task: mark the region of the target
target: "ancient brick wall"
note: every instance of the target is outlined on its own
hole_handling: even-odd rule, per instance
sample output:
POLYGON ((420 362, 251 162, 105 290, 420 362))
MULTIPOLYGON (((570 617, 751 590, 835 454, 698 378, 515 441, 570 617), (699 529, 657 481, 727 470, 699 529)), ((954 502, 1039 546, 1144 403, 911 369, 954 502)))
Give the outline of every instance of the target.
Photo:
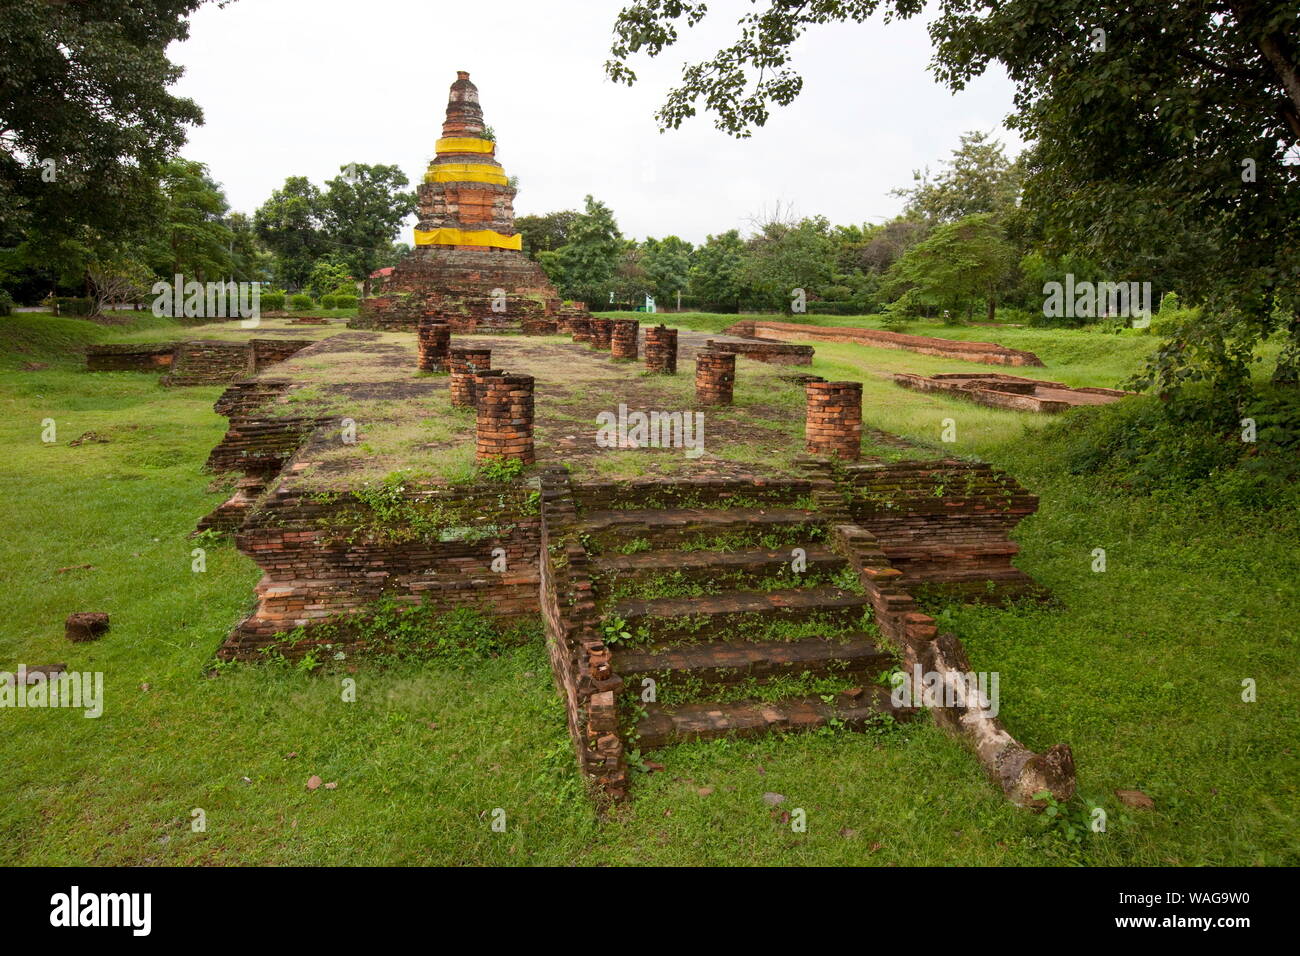
POLYGON ((314 344, 316 340, 298 339, 252 339, 247 342, 191 341, 176 344, 170 370, 162 379, 163 384, 174 386, 228 383, 252 374, 281 361, 314 344))
POLYGON ((273 401, 288 391, 292 381, 284 379, 248 378, 230 385, 217 400, 213 407, 216 413, 227 417, 246 416, 254 410, 273 401))
POLYGON ((158 371, 172 365, 175 347, 173 343, 163 344, 125 344, 91 345, 86 348, 86 368, 90 371, 158 371))
POLYGON ((851 519, 874 535, 893 566, 905 575, 905 582, 914 592, 927 586, 966 592, 967 596, 1003 598, 1036 589, 1031 579, 1010 563, 1020 548, 1008 537, 1017 523, 1037 510, 1038 500, 1009 475, 985 463, 950 460, 849 465, 843 469, 840 480, 845 487, 851 519))
POLYGON ((477 485, 435 490, 410 490, 408 500, 426 507, 444 506, 463 516, 435 536, 413 537, 406 528, 366 530, 356 517, 368 511, 365 502, 350 494, 324 495, 283 487, 269 492, 236 533, 236 545, 262 568, 264 575, 257 588, 257 607, 229 636, 218 654, 224 659, 252 659, 279 634, 307 627, 307 642, 285 650, 287 657, 306 652, 312 646, 311 625, 362 610, 384 596, 414 605, 424 602, 438 610, 469 606, 510 622, 539 612, 538 556, 541 545, 541 523, 536 503, 529 505, 529 494, 507 494, 503 506, 504 485, 477 485))
POLYGON ((542 477, 542 526, 540 560, 540 599, 553 675, 566 706, 567 720, 582 776, 598 797, 614 800, 626 798, 628 785, 625 745, 618 730, 617 696, 624 684, 611 667, 612 656, 599 631, 588 556, 577 533, 577 514, 566 470, 561 467, 544 470, 542 477))
POLYGON ((284 464, 316 429, 334 423, 331 418, 284 418, 236 415, 231 418, 227 432, 210 454, 206 464, 207 469, 214 472, 240 471, 246 474, 273 474, 278 472, 284 464))

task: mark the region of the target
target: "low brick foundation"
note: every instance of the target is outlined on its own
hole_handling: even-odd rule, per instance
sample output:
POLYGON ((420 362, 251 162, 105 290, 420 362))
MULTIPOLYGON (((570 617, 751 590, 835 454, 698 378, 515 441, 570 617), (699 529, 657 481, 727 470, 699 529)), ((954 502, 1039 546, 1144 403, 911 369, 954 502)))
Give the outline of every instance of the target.
POLYGON ((247 475, 258 474, 276 474, 316 428, 335 423, 333 418, 303 418, 241 417, 231 417, 227 432, 210 454, 205 467, 212 472, 240 471, 247 475))
POLYGON ((475 379, 477 416, 476 431, 476 460, 480 462, 496 460, 516 459, 531 465, 535 460, 533 431, 534 419, 534 380, 532 376, 499 372, 495 375, 479 374, 475 379))
POLYGON ((546 319, 526 317, 522 320, 522 330, 524 335, 556 335, 560 330, 558 321, 554 319, 546 319))
POLYGON ((697 354, 695 384, 697 403, 705 405, 732 405, 736 358, 734 354, 712 351, 702 351, 697 354))
POLYGON ((811 365, 816 350, 811 346, 754 342, 750 343, 719 342, 712 340, 707 340, 705 347, 710 350, 731 353, 771 364, 803 366, 811 365))
POLYGON ((129 344, 91 345, 86 348, 86 367, 88 371, 156 371, 170 367, 173 362, 175 347, 173 343, 147 345, 129 344))
POLYGON ((638 357, 639 321, 634 319, 613 320, 610 339, 612 357, 616 359, 635 361, 638 357))
POLYGON ((212 409, 217 413, 227 417, 246 416, 254 410, 273 401, 287 392, 292 383, 287 379, 248 378, 230 385, 217 400, 212 409))
POLYGON ((810 382, 805 385, 807 405, 806 416, 806 449, 810 454, 831 456, 846 460, 856 460, 860 457, 862 425, 862 384, 855 382, 810 382))
POLYGON ((663 374, 676 374, 678 331, 661 325, 645 329, 645 365, 648 371, 663 374))
POLYGON ((895 384, 918 391, 948 394, 990 407, 1038 413, 1057 413, 1079 405, 1107 404, 1125 398, 1129 393, 1113 389, 1087 387, 1073 388, 1062 383, 1028 379, 996 373, 979 374, 963 373, 944 373, 927 377, 909 373, 895 373, 893 377, 895 384))
POLYGON ((917 353, 984 363, 1014 366, 1043 366, 1042 361, 1032 352, 1013 349, 992 343, 960 341, 920 336, 863 328, 822 326, 754 320, 738 323, 724 330, 727 334, 765 339, 788 340, 803 340, 854 343, 877 347, 907 350, 917 353))
POLYGON ((451 329, 446 322, 436 318, 426 317, 420 320, 417 332, 418 360, 418 368, 425 372, 449 372, 449 357, 451 329))
POLYGON ((162 384, 169 386, 220 384, 228 383, 256 373, 269 366, 283 361, 305 348, 315 344, 316 340, 288 339, 252 339, 246 342, 194 341, 175 344, 170 370, 162 379, 162 384))

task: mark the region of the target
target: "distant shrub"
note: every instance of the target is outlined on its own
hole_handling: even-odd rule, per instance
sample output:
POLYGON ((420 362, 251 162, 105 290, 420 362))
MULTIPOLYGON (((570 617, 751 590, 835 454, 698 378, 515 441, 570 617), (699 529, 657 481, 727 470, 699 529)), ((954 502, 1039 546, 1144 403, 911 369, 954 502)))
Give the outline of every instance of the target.
POLYGON ((7 316, 11 314, 14 305, 14 301, 11 295, 5 289, 0 289, 0 316, 7 316))
POLYGON ((260 309, 266 311, 280 311, 284 309, 286 296, 284 292, 269 292, 265 291, 260 293, 259 302, 260 309))
POLYGON ((297 311, 307 310, 312 308, 314 303, 309 295, 302 293, 297 293, 292 296, 290 301, 292 310, 297 311))
POLYGON ((90 298, 78 297, 55 297, 54 302, 56 312, 62 316, 76 315, 85 316, 92 315, 94 304, 90 298))
POLYGON ((359 301, 357 296, 353 295, 340 295, 335 296, 335 307, 339 309, 352 309, 357 307, 359 301))
POLYGON ((332 294, 326 294, 321 297, 320 304, 323 309, 332 310, 336 308, 336 296, 332 294))

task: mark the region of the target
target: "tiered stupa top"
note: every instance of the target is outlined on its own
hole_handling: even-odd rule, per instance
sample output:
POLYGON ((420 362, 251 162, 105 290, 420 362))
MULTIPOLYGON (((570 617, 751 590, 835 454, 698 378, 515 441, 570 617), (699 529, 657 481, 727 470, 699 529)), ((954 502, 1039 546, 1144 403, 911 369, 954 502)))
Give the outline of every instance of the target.
POLYGON ((494 248, 518 250, 522 249, 522 236, 515 232, 512 200, 516 192, 495 156, 495 141, 486 138, 477 88, 470 82, 468 73, 461 70, 451 87, 442 136, 436 143, 436 153, 418 190, 420 220, 415 229, 416 246, 446 246, 464 248, 494 248))

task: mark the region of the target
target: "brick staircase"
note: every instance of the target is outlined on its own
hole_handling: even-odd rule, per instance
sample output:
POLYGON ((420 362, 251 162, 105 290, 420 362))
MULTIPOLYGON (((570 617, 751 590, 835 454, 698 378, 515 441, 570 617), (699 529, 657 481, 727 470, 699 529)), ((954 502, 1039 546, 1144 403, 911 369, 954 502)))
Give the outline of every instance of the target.
POLYGON ((596 615, 610 656, 611 670, 623 681, 618 703, 620 730, 631 749, 647 751, 685 741, 835 726, 861 729, 889 715, 901 719, 911 714, 894 707, 878 675, 895 667, 895 656, 881 646, 868 604, 846 559, 827 546, 829 518, 812 499, 810 482, 773 483, 756 489, 752 482, 696 484, 696 500, 647 501, 633 488, 600 496, 599 508, 585 509, 583 489, 577 487, 578 533, 589 555, 596 615), (802 549, 801 569, 793 570, 796 549, 802 549))

